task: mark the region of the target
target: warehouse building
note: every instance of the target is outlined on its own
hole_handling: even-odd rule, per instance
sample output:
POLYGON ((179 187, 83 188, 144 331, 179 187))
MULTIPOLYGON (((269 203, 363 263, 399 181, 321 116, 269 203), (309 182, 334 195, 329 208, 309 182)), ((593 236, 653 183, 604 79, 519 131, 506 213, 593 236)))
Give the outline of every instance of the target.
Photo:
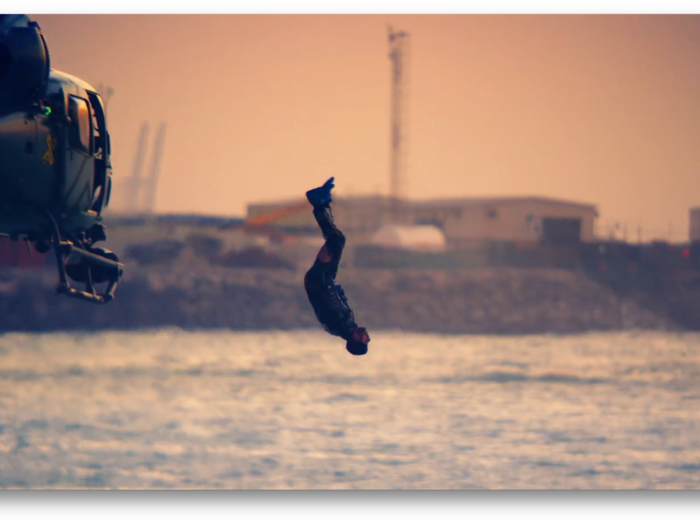
MULTIPOLYGON (((370 241, 375 233, 385 224, 437 226, 443 233, 449 246, 464 247, 492 241, 534 243, 544 240, 552 242, 592 242, 595 238, 595 221, 598 216, 596 206, 590 204, 535 197, 501 198, 474 198, 395 201, 387 196, 335 198, 333 202, 333 212, 339 225, 348 237, 354 237, 353 242, 370 241)), ((273 225, 290 232, 317 234, 318 230, 310 209, 298 200, 263 204, 249 204, 248 209, 248 219, 267 216, 274 217, 273 225)))

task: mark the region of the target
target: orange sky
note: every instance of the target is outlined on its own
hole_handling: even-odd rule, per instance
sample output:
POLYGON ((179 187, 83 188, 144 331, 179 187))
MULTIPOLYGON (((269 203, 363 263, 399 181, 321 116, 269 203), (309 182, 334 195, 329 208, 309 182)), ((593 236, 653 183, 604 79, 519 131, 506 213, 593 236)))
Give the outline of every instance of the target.
POLYGON ((53 66, 96 84, 110 83, 116 91, 109 105, 115 184, 130 174, 141 120, 167 121, 168 129, 156 207, 158 211, 243 215, 246 202, 299 196, 334 174, 338 193, 389 192, 389 155, 390 65, 387 55, 386 24, 412 33, 407 186, 409 197, 538 195, 598 203, 603 225, 611 221, 626 223, 632 239, 637 227, 666 238, 671 224, 676 240, 687 238, 688 208, 700 204, 700 16, 555 16, 389 15, 385 16, 327 15, 214 16, 194 15, 123 16, 35 15, 48 41, 53 66))

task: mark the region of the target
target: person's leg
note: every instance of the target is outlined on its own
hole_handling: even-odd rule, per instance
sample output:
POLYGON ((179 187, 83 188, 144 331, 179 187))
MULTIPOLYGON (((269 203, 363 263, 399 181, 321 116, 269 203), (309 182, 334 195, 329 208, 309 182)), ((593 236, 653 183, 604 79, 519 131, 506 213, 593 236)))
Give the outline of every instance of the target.
POLYGON ((314 209, 314 215, 322 231, 325 241, 316 258, 314 265, 319 270, 335 280, 337 274, 340 261, 345 244, 345 236, 334 224, 330 208, 324 208, 322 209, 314 209))

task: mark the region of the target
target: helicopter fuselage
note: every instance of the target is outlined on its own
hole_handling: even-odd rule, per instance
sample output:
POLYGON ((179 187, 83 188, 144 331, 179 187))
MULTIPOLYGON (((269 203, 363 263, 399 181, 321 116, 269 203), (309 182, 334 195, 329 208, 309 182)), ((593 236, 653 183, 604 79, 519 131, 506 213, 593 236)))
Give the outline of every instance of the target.
POLYGON ((93 244, 106 239, 101 214, 108 204, 111 190, 110 142, 103 103, 97 90, 85 81, 51 68, 49 50, 39 26, 24 15, 0 15, 0 236, 7 236, 16 241, 22 236, 28 243, 34 242, 37 250, 45 254, 52 246, 56 256, 59 275, 58 293, 103 304, 112 300, 123 267, 114 253, 93 244), (81 291, 71 287, 69 278, 85 284, 86 290, 81 291), (106 293, 95 292, 94 284, 108 282, 106 293))
POLYGON ((62 231, 73 233, 85 231, 101 221, 101 213, 108 203, 111 186, 111 167, 109 161, 109 139, 102 100, 96 90, 85 81, 55 70, 51 70, 45 96, 37 104, 23 107, 0 107, 0 190, 0 233, 13 237, 24 236, 32 240, 40 240, 51 235, 40 209, 52 212, 62 231))

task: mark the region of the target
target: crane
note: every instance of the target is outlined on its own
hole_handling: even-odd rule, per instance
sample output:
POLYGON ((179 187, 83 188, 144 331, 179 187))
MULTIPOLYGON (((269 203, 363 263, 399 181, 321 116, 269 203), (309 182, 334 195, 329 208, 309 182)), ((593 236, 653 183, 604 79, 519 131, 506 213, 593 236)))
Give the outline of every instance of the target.
POLYGON ((275 221, 292 214, 303 210, 304 209, 308 209, 309 205, 307 199, 282 208, 276 209, 269 212, 260 214, 246 219, 244 226, 250 227, 267 225, 275 221))
MULTIPOLYGON (((293 234, 288 234, 273 226, 272 223, 289 215, 308 209, 310 205, 306 199, 281 208, 247 218, 242 225, 233 226, 247 233, 256 233, 265 235, 274 241, 281 242, 296 242, 297 236, 293 234)), ((224 224, 219 228, 224 229, 231 229, 231 225, 224 224)))

